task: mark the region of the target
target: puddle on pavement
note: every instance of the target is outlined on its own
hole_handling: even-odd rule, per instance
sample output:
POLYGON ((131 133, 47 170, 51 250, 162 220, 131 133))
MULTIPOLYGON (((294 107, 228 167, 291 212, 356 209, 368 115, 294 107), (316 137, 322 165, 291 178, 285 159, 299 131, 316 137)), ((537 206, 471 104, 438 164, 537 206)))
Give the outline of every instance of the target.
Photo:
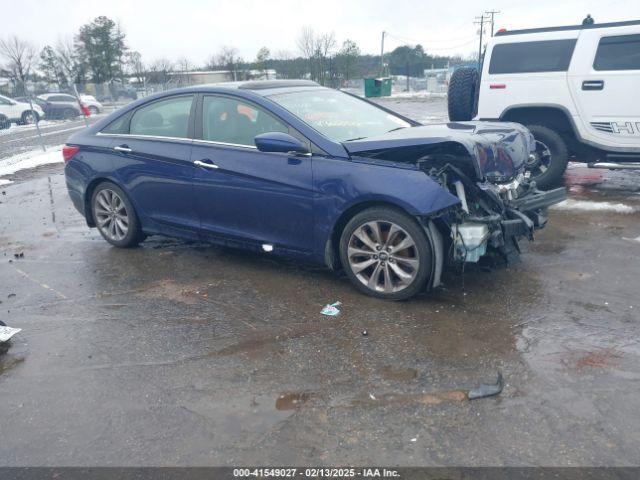
POLYGON ((418 378, 418 370, 411 368, 396 367, 389 365, 379 368, 378 371, 379 375, 383 378, 387 380, 397 381, 401 381, 406 382, 418 378))
POLYGON ((298 409, 314 398, 316 394, 312 392, 304 391, 302 392, 295 392, 283 393, 276 399, 275 406, 276 409, 282 411, 298 409))
POLYGON ((11 370, 20 364, 24 362, 25 357, 16 357, 6 354, 0 354, 0 376, 11 370))

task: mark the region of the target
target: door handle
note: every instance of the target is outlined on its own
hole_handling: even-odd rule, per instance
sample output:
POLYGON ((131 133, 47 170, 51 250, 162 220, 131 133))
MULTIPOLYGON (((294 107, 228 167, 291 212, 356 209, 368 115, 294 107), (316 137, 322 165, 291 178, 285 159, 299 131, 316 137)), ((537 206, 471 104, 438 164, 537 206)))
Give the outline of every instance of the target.
POLYGON ((205 159, 206 160, 198 160, 194 161, 194 164, 199 167, 205 168, 214 170, 219 168, 220 167, 209 160, 205 159))
POLYGON ((582 84, 582 90, 603 90, 604 86, 604 81, 600 80, 585 80, 582 84))
POLYGON ((122 145, 120 146, 113 147, 113 150, 117 152, 124 153, 131 153, 132 151, 133 150, 126 145, 122 145))

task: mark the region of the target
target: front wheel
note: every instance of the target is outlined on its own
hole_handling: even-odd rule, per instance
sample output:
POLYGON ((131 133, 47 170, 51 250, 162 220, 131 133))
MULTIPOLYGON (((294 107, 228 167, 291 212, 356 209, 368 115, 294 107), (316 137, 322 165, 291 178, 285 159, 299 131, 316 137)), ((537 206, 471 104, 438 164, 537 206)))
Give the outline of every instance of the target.
POLYGON ((105 240, 115 246, 123 248, 137 246, 144 238, 139 221, 133 206, 123 191, 116 185, 110 182, 103 182, 97 186, 93 193, 91 202, 93 219, 97 228, 105 240))
POLYGON ((432 254, 430 245, 423 229, 413 218, 392 208, 376 207, 361 212, 353 217, 347 224, 342 232, 339 249, 342 265, 348 277, 357 289, 369 295, 383 299, 400 300, 410 298, 424 289, 431 273, 432 254))
POLYGON ((526 125, 534 137, 536 150, 533 159, 527 163, 526 168, 531 174, 531 179, 535 180, 538 187, 542 189, 551 188, 561 183, 563 175, 566 169, 568 162, 568 149, 564 140, 558 133, 547 127, 539 125, 526 125))

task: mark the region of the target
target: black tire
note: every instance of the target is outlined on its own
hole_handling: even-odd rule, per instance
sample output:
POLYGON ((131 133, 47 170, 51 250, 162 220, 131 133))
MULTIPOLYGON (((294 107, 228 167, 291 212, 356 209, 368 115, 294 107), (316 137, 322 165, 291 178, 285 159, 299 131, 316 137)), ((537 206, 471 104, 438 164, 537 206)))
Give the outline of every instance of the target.
POLYGON ((132 204, 128 197, 121 188, 111 182, 102 182, 96 186, 92 194, 91 201, 91 211, 94 222, 100 233, 105 240, 116 247, 127 248, 137 246, 145 237, 142 231, 138 217, 132 204), (98 195, 104 191, 108 191, 115 192, 124 204, 126 215, 128 219, 128 225, 126 233, 122 238, 118 239, 112 238, 99 223, 100 216, 97 212, 100 208, 97 202, 98 195))
MULTIPOLYGON (((424 290, 432 271, 432 252, 430 244, 423 228, 410 216, 392 208, 384 207, 373 207, 357 214, 347 223, 342 232, 339 245, 339 254, 344 271, 349 279, 358 290, 368 295, 379 298, 393 300, 402 300, 407 299, 424 290), (400 234, 404 240, 406 232, 414 244, 406 250, 399 250, 394 253, 387 253, 385 258, 388 263, 387 268, 390 273, 403 263, 397 260, 402 252, 412 252, 414 256, 410 257, 412 260, 418 258, 418 267, 412 270, 412 279, 399 290, 386 292, 375 288, 368 287, 362 277, 364 270, 359 273, 354 272, 349 256, 349 248, 355 237, 354 232, 371 222, 380 222, 384 224, 394 224, 405 231, 400 234)), ((379 254, 375 256, 377 264, 385 265, 382 255, 385 249, 376 248, 379 254)), ((382 279, 386 289, 387 279, 384 270, 380 270, 377 277, 378 280, 382 279)), ((374 277, 377 266, 373 264, 370 268, 370 278, 374 277)), ((392 272, 390 277, 395 277, 396 282, 400 283, 402 279, 392 272)), ((393 285, 394 278, 390 278, 390 284, 393 285)), ((391 243, 390 235, 385 239, 391 243)), ((368 254, 369 258, 374 258, 368 254)))
POLYGON ((547 127, 539 125, 526 125, 536 140, 536 150, 537 162, 533 165, 528 165, 527 168, 531 173, 531 179, 535 180, 537 187, 541 189, 546 189, 554 187, 560 184, 568 163, 568 148, 563 138, 555 131, 547 127), (546 146, 550 154, 547 158, 541 158, 547 156, 541 154, 546 146))
POLYGON ((479 89, 479 76, 477 68, 467 67, 460 67, 454 71, 450 79, 448 90, 448 113, 450 121, 468 121, 473 119, 477 113, 477 109, 479 89))
POLYGON ((39 119, 37 112, 30 110, 23 112, 21 118, 21 124, 25 125, 29 125, 33 123, 36 123, 39 119))
POLYGON ((7 129, 9 129, 11 125, 11 123, 8 118, 4 115, 0 114, 0 130, 7 129))
POLYGON ((78 112, 72 109, 65 109, 62 113, 62 119, 67 120, 69 120, 78 116, 78 112))

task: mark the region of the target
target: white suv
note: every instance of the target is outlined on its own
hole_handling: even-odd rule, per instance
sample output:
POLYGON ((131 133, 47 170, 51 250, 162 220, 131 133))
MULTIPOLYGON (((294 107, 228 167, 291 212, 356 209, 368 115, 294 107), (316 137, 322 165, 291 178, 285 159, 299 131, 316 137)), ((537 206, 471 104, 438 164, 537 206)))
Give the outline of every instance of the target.
POLYGON ((0 95, 0 128, 9 128, 11 122, 14 122, 18 124, 31 124, 44 117, 44 113, 40 107, 37 104, 33 103, 33 110, 29 103, 19 102, 4 96, 0 95))
POLYGON ((548 187, 560 181, 570 156, 576 160, 589 162, 591 166, 607 168, 640 168, 640 118, 640 21, 610 23, 498 32, 487 45, 479 81, 477 71, 470 69, 458 69, 451 77, 449 95, 449 115, 452 120, 497 120, 518 122, 527 126, 537 141, 537 155, 531 159, 530 170, 540 188, 548 187))

